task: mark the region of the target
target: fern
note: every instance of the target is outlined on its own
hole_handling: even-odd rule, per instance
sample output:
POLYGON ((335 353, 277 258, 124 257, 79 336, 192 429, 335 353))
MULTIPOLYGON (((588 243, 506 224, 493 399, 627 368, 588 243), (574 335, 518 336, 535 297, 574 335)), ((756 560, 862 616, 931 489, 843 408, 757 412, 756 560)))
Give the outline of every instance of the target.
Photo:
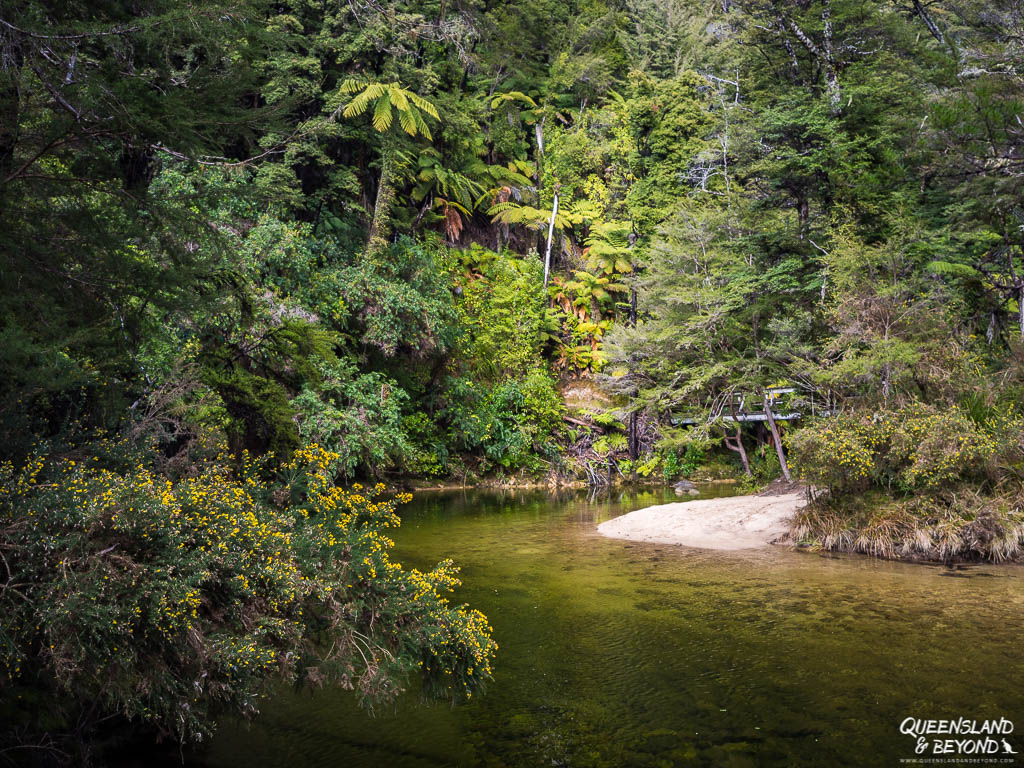
POLYGON ((340 85, 339 92, 344 95, 355 94, 345 107, 342 113, 345 118, 357 117, 366 112, 372 104, 374 108, 371 121, 375 130, 380 133, 388 132, 392 125, 397 111, 400 127, 410 136, 421 135, 432 141, 432 136, 423 114, 427 115, 436 120, 440 120, 438 110, 430 101, 415 93, 403 88, 397 83, 363 82, 350 78, 340 85))
POLYGON ((595 224, 586 242, 585 257, 588 265, 593 269, 601 269, 605 274, 628 273, 634 271, 630 256, 630 237, 633 229, 627 222, 608 221, 595 224))
POLYGON ((392 103, 390 97, 390 93, 387 91, 376 100, 372 121, 374 127, 378 132, 382 133, 388 130, 392 122, 393 117, 392 110, 392 103))
POLYGON ((625 429, 625 425, 619 420, 615 416, 612 412, 595 412, 590 415, 595 424, 607 428, 625 429))
POLYGON ((492 98, 490 105, 492 109, 496 109, 500 104, 510 105, 516 102, 520 102, 525 104, 531 108, 537 108, 536 102, 529 96, 519 91, 512 91, 500 94, 492 98))
POLYGON ((926 269, 936 275, 948 277, 972 279, 978 279, 982 278, 982 273, 970 266, 951 262, 941 261, 933 261, 926 264, 926 269))
MULTIPOLYGON (((510 225, 521 225, 533 228, 542 229, 547 226, 550 221, 550 212, 510 201, 503 201, 495 204, 487 210, 487 214, 492 216, 492 222, 510 225)), ((566 217, 559 213, 555 219, 555 226, 559 229, 566 229, 570 223, 566 217)))

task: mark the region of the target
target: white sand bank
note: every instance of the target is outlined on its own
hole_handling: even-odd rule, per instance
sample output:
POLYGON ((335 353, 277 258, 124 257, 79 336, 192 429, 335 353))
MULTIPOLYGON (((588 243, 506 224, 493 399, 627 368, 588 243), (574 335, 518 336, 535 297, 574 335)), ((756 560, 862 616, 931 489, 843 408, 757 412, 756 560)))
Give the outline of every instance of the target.
POLYGON ((803 491, 779 495, 767 496, 737 496, 673 503, 640 509, 598 525, 598 531, 607 537, 667 544, 676 544, 705 549, 730 550, 763 547, 784 536, 789 530, 789 521, 793 514, 807 502, 803 491))

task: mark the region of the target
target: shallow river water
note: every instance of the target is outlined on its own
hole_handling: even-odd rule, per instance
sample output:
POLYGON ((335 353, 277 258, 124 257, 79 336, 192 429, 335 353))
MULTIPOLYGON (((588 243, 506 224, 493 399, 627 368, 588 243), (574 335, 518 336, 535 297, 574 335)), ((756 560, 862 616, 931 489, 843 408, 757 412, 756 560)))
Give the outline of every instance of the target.
MULTIPOLYGON (((589 500, 585 493, 554 497, 541 493, 422 493, 403 509, 394 560, 423 569, 450 555, 461 565, 464 585, 455 597, 487 613, 500 646, 493 681, 485 695, 464 706, 424 705, 411 693, 395 707, 368 719, 345 692, 284 693, 265 703, 255 724, 224 723, 199 760, 217 768, 394 766, 400 768, 439 766, 895 766, 914 755, 914 738, 898 732, 904 718, 1008 718, 1016 724, 1011 746, 1024 756, 1024 568, 985 566, 957 569, 793 552, 780 548, 740 552, 713 552, 604 539, 594 524, 634 509, 678 499, 660 491, 589 500)), ((728 493, 728 486, 709 486, 703 495, 728 493)))

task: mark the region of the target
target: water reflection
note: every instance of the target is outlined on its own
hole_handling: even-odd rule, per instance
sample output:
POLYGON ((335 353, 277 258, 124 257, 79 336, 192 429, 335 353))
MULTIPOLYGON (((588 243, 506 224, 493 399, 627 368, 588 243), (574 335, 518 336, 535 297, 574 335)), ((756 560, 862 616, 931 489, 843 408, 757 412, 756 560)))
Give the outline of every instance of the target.
MULTIPOLYGON (((594 532, 595 524, 635 508, 678 500, 671 490, 619 493, 595 497, 576 492, 556 496, 524 491, 423 493, 404 510, 395 559, 421 569, 449 555, 463 566, 461 598, 488 613, 501 646, 493 685, 482 699, 466 706, 422 705, 415 694, 368 720, 344 692, 280 693, 251 728, 226 722, 210 747, 196 758, 211 766, 635 766, 704 765, 853 766, 894 764, 913 755, 912 740, 897 731, 903 717, 1008 717, 1024 728, 1024 700, 1017 641, 1024 626, 1024 582, 1020 568, 983 566, 958 569, 884 562, 853 556, 822 556, 774 549, 716 552, 605 539, 594 532)), ((702 486, 704 495, 729 495, 732 486, 702 486)))

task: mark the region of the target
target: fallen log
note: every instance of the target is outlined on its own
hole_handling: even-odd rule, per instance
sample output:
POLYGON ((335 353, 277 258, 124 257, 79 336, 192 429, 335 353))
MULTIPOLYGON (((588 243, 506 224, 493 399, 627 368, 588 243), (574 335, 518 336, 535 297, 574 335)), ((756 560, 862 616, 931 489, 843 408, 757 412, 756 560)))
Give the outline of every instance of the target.
POLYGON ((587 422, 564 415, 562 416, 563 420, 572 424, 592 429, 602 433, 605 428, 599 425, 587 422))

